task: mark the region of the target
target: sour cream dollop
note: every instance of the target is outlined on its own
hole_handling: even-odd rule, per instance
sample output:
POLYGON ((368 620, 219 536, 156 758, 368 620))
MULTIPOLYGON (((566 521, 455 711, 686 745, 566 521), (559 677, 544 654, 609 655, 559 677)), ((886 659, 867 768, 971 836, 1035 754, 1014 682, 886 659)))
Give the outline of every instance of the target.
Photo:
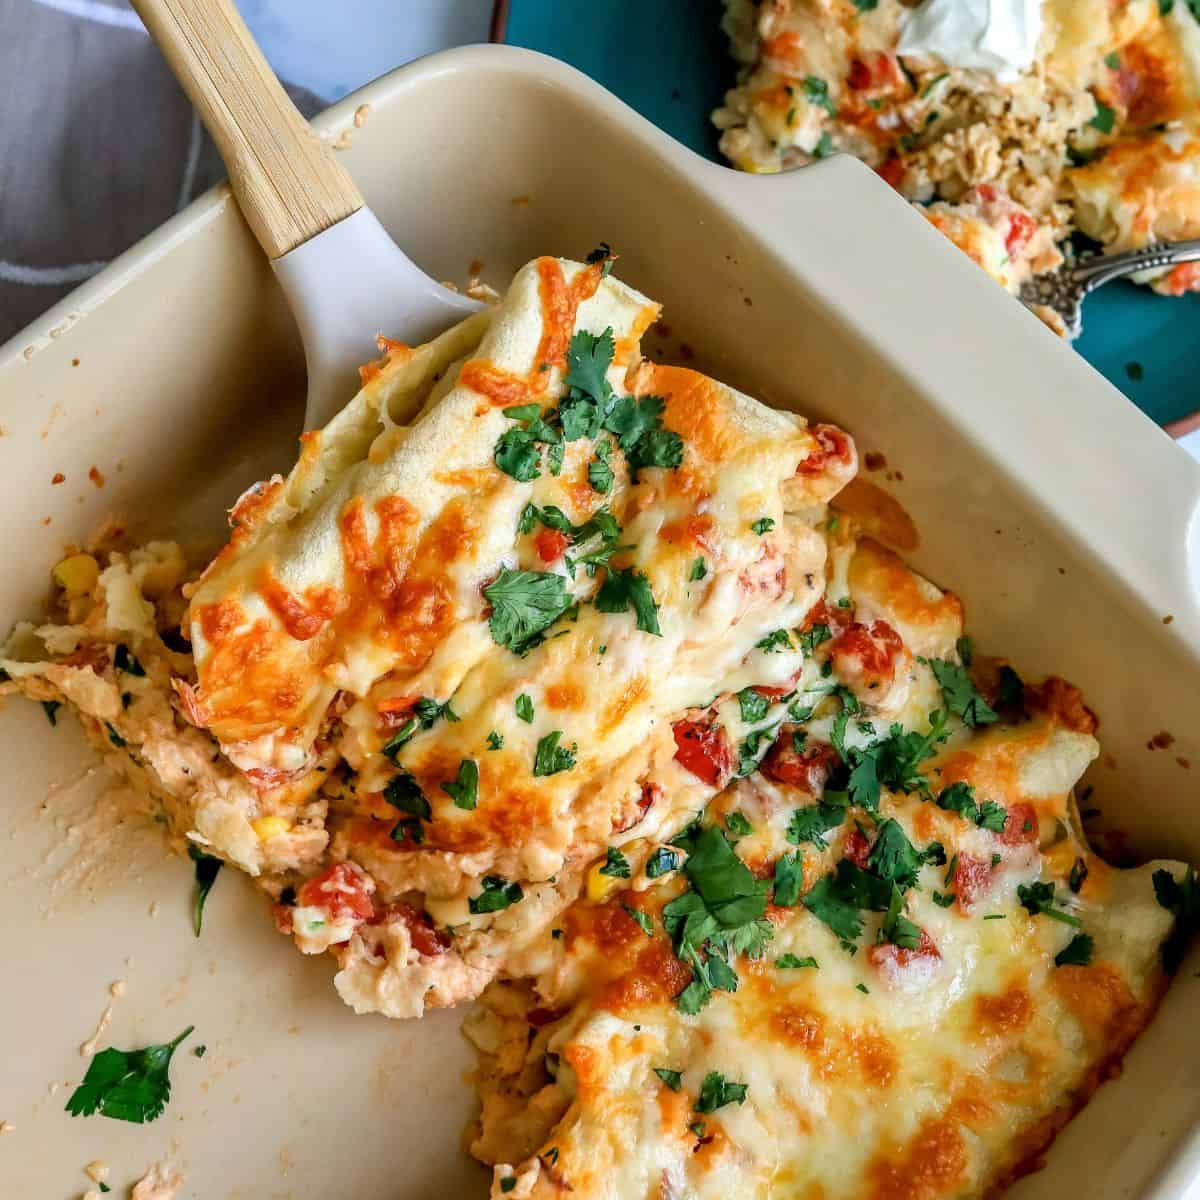
POLYGON ((993 75, 1002 82, 1011 82, 1032 65, 1042 30, 1041 0, 927 0, 902 16, 898 54, 938 58, 948 66, 982 71, 993 75))

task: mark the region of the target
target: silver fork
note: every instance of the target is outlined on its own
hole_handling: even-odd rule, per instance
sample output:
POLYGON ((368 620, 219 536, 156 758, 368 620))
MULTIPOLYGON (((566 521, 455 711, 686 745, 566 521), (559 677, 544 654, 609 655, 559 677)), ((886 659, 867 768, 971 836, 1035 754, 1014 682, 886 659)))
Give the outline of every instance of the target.
POLYGON ((1161 243, 1131 251, 1108 255, 1085 253, 1065 263, 1056 270, 1031 278, 1020 287, 1019 298, 1027 305, 1045 305, 1061 316, 1066 326, 1067 336, 1073 340, 1082 333, 1082 301, 1093 290, 1115 279, 1126 277, 1141 271, 1173 266, 1183 263, 1200 260, 1200 239, 1170 243, 1161 243))

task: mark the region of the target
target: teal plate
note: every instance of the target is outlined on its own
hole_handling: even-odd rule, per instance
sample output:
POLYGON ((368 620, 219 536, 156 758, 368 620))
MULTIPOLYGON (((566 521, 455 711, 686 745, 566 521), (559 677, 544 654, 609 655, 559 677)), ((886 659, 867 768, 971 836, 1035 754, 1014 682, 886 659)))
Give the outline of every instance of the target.
MULTIPOLYGON (((505 41, 556 56, 585 72, 688 147, 718 162, 717 138, 708 116, 733 81, 734 70, 720 26, 721 0, 510 0, 505 41)), ((1200 295, 1166 299, 1129 283, 1116 283, 1096 293, 1085 305, 1085 332, 1075 345, 1081 354, 1159 424, 1185 423, 1200 407, 1200 295)))

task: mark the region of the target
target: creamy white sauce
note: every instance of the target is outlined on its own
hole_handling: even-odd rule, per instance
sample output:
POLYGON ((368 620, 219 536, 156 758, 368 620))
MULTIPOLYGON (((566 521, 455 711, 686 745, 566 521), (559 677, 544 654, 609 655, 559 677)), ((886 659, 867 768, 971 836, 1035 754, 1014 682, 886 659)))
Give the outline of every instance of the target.
POLYGON ((926 0, 921 5, 902 16, 898 54, 935 57, 949 66, 986 72, 1005 82, 1013 80, 1033 63, 1042 29, 1041 0, 926 0))

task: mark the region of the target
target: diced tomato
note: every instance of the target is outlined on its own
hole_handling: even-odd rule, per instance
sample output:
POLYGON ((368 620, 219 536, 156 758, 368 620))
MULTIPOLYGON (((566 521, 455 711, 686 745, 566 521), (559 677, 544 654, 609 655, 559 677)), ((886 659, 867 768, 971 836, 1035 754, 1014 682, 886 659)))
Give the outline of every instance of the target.
POLYGON ((880 52, 865 59, 855 59, 851 64, 847 77, 847 83, 853 90, 864 91, 885 88, 897 83, 904 78, 893 55, 885 52, 880 52))
POLYGON ((987 203, 992 203, 997 199, 998 195, 996 187, 989 183, 983 183, 976 186, 974 190, 979 199, 987 203))
POLYGON ((998 838, 1003 844, 1013 846, 1025 844, 1037 841, 1039 836, 1039 823, 1037 813, 1033 806, 1027 803, 1019 803, 1009 807, 1005 826, 998 838))
POLYGON ((754 685, 753 690, 759 694, 770 699, 778 698, 790 693, 794 690, 802 672, 797 670, 786 682, 780 685, 754 685))
POLYGON ((865 90, 872 85, 873 79, 871 69, 862 60, 856 59, 852 62, 847 78, 847 83, 853 90, 865 90))
POLYGON ((898 191, 906 173, 906 167, 902 158, 898 156, 893 156, 876 169, 877 174, 894 189, 898 191))
POLYGON ((1018 258, 1036 233, 1038 226, 1033 217, 1020 209, 1016 209, 1011 213, 1009 218, 1010 222, 1005 244, 1007 252, 1012 259, 1018 258))
POLYGON ((569 539, 566 534, 559 530, 544 528, 539 531, 534 540, 536 550, 540 559, 546 563, 553 563, 562 556, 570 543, 569 539))
POLYGON ((878 970, 885 970, 889 968, 904 969, 921 960, 940 959, 941 955, 936 945, 926 931, 922 929, 919 945, 914 949, 906 949, 890 943, 878 943, 871 946, 867 952, 868 961, 878 970))
POLYGON ((293 932, 293 906, 280 903, 273 905, 272 913, 277 930, 282 934, 290 936, 293 932))
POLYGON ((377 705, 380 727, 385 731, 393 730, 402 726, 412 718, 415 705, 421 697, 417 695, 404 695, 382 698, 377 705))
POLYGON ((1195 291, 1200 291, 1200 262, 1193 262, 1181 264, 1172 269, 1164 279, 1157 281, 1156 286, 1157 290, 1173 296, 1180 296, 1195 291))
POLYGON ((843 852, 845 858, 860 868, 867 869, 870 848, 870 844, 862 832, 855 828, 848 833, 844 841, 843 852))
POLYGON ((451 944, 449 934, 435 927, 429 915, 408 904, 394 903, 386 908, 376 917, 368 921, 375 926, 401 922, 407 927, 413 948, 421 955, 429 957, 444 954, 451 944))
POLYGON ((715 519, 706 513, 689 517, 685 526, 688 536, 701 548, 710 553, 714 550, 711 538, 715 528, 715 519))
POLYGON ((721 726, 712 721, 685 719, 674 724, 673 731, 677 748, 675 758, 686 769, 698 778, 714 786, 723 787, 732 774, 734 765, 734 752, 727 735, 721 726))
POLYGON ((960 852, 957 862, 953 879, 953 884, 958 906, 963 912, 969 912, 978 895, 990 884, 994 871, 990 859, 960 852))
POLYGON ((852 623, 832 642, 831 655, 835 672, 850 684, 869 691, 888 685, 894 680, 899 662, 905 651, 902 639, 893 627, 884 620, 874 620, 869 627, 857 622, 852 623))
POLYGON ((798 726, 785 723, 773 745, 762 762, 761 771, 768 778, 780 783, 798 788, 815 796, 821 793, 832 772, 840 761, 837 752, 829 743, 810 741, 799 752, 794 747, 792 733, 798 726))
POLYGON ((319 875, 309 880, 299 889, 297 900, 298 906, 327 908, 333 921, 352 916, 362 921, 370 921, 376 915, 371 896, 374 881, 356 864, 344 861, 336 863, 319 875))
POLYGON ((822 474, 830 465, 848 467, 854 462, 853 442, 844 431, 830 424, 820 423, 810 427, 809 431, 818 444, 799 465, 796 474, 801 475, 811 475, 822 474))
POLYGON ((773 60, 783 65, 798 69, 805 67, 807 56, 803 39, 800 34, 794 31, 785 31, 762 41, 762 54, 765 59, 773 60))

